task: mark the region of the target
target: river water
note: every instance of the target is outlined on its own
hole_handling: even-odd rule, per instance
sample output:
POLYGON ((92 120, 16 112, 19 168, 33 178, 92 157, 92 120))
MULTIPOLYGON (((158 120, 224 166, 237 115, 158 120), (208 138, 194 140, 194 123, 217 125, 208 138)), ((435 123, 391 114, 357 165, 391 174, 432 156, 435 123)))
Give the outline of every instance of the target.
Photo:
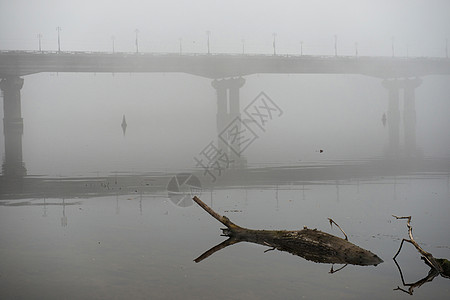
MULTIPOLYGON (((252 173, 262 180, 254 180, 246 173, 247 180, 223 181, 219 184, 181 191, 181 175, 177 176, 180 194, 167 193, 168 186, 173 174, 113 174, 103 177, 63 178, 26 178, 2 192, 0 211, 0 299, 327 299, 401 299, 410 296, 396 287, 408 290, 403 284, 398 268, 392 259, 403 238, 408 238, 406 220, 395 220, 391 214, 411 216, 414 237, 424 249, 439 258, 450 258, 450 218, 450 172, 414 172, 382 175, 368 172, 363 176, 338 176, 326 179, 299 180, 292 171, 263 168, 252 173), (220 235, 222 225, 189 199, 194 193, 220 214, 225 215, 238 225, 256 229, 302 229, 304 225, 339 236, 343 236, 336 226, 330 227, 327 218, 332 217, 348 235, 351 242, 378 255, 385 261, 377 266, 362 266, 348 265, 338 272, 329 273, 343 266, 318 263, 284 252, 260 245, 243 242, 224 248, 197 264, 193 259, 227 238, 220 235), (277 172, 286 172, 286 180, 281 180, 277 172)), ((397 259, 406 283, 414 283, 427 276, 429 270, 412 244, 405 244, 397 259)), ((450 293, 450 280, 439 276, 412 291, 414 299, 445 299, 450 293)), ((335 168, 331 167, 325 173, 332 174, 335 168)))

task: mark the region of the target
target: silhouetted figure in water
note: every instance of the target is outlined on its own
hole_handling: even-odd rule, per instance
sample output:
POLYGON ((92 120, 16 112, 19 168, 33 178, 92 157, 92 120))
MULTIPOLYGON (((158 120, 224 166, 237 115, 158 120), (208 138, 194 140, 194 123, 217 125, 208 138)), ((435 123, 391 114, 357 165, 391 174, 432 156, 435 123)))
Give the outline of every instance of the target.
POLYGON ((385 113, 383 113, 382 120, 383 125, 385 128, 386 124, 387 118, 385 113))
POLYGON ((123 118, 121 126, 123 131, 123 135, 125 136, 127 125, 125 117, 125 115, 123 115, 123 118))

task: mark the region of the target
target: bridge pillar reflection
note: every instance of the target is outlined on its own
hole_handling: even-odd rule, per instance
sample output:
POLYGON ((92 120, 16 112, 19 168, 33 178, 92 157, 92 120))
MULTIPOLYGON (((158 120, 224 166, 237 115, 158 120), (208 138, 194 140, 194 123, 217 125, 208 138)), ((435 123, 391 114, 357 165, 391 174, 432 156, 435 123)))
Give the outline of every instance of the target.
POLYGON ((416 121, 415 98, 415 90, 423 81, 419 78, 411 80, 406 79, 404 82, 404 109, 403 113, 404 133, 405 153, 406 157, 417 156, 416 133, 416 121))
POLYGON ((5 151, 5 155, 2 167, 4 177, 21 177, 26 175, 26 169, 23 162, 22 151, 23 120, 21 114, 21 100, 20 91, 23 85, 24 80, 19 77, 9 77, 1 79, 0 88, 3 94, 4 116, 3 123, 4 121, 5 151))
POLYGON ((387 88, 389 93, 388 104, 388 111, 387 118, 388 122, 389 138, 389 142, 387 151, 389 156, 398 156, 399 152, 399 134, 400 122, 399 99, 399 90, 400 88, 397 80, 388 81, 386 80, 382 83, 385 88, 387 88))
POLYGON ((403 120, 404 156, 409 157, 418 156, 418 151, 416 143, 416 122, 415 99, 415 89, 423 82, 419 77, 414 79, 408 79, 400 80, 396 79, 390 80, 384 80, 382 85, 389 90, 388 111, 389 143, 387 152, 390 157, 400 157, 400 125, 399 96, 400 89, 403 89, 403 120))
MULTIPOLYGON (((245 83, 245 79, 241 77, 235 78, 216 80, 212 81, 212 86, 217 90, 217 132, 218 136, 224 136, 224 131, 236 117, 240 117, 240 89, 245 83)), ((243 165, 245 160, 242 156, 238 157, 226 144, 222 139, 218 138, 218 146, 221 151, 234 161, 234 165, 243 165)), ((236 149, 237 145, 233 147, 239 153, 240 153, 239 149, 236 149)), ((239 121, 236 126, 240 127, 239 121)), ((241 131, 239 127, 237 131, 241 131)))

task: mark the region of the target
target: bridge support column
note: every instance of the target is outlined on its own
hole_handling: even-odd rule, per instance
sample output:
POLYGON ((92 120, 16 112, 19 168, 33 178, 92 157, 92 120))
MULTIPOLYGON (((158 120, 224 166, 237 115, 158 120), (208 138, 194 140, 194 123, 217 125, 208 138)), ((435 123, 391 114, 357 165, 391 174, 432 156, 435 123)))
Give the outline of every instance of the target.
POLYGON ((389 142, 387 151, 389 156, 397 157, 399 154, 399 134, 400 122, 399 99, 399 90, 400 86, 397 80, 388 81, 386 80, 382 83, 385 88, 387 88, 389 93, 388 104, 388 114, 387 114, 389 134, 389 142))
POLYGON ((8 77, 1 80, 0 84, 0 88, 3 93, 4 117, 3 121, 4 123, 5 149, 5 155, 2 167, 4 177, 21 177, 26 175, 26 169, 23 162, 22 151, 23 120, 21 114, 21 100, 20 91, 23 85, 24 80, 19 77, 8 77))
MULTIPOLYGON (((217 116, 216 114, 217 131, 218 137, 222 131, 230 121, 228 109, 229 105, 228 104, 228 91, 227 82, 224 80, 214 80, 211 85, 216 89, 217 95, 217 116)), ((224 141, 218 138, 218 146, 220 150, 224 153, 228 155, 228 148, 224 142, 224 141)))
POLYGON ((417 156, 416 137, 416 121, 415 98, 415 90, 423 81, 419 78, 411 80, 406 79, 404 82, 404 109, 403 113, 404 133, 405 155, 408 157, 417 156))
MULTIPOLYGON (((234 79, 229 79, 230 86, 229 89, 229 110, 230 122, 236 118, 236 117, 240 117, 240 103, 239 90, 245 83, 245 79, 243 78, 238 78, 234 79)), ((236 132, 241 132, 241 123, 237 121, 236 126, 237 127, 236 132)), ((233 148, 239 153, 241 152, 240 145, 238 144, 233 148)), ((231 151, 234 155, 235 159, 240 159, 235 153, 231 151)), ((238 163, 241 164, 241 162, 238 163)))
POLYGON ((419 155, 416 143, 416 121, 415 98, 415 89, 423 82, 419 77, 414 79, 394 80, 387 80, 383 81, 383 86, 389 90, 388 120, 389 128, 389 138, 388 155, 392 157, 397 157, 400 155, 399 138, 400 115, 399 108, 399 90, 404 89, 403 98, 403 122, 404 144, 403 153, 405 157, 416 157, 419 155))
MULTIPOLYGON (((217 93, 217 131, 219 137, 224 135, 223 131, 227 128, 236 117, 240 117, 240 103, 239 90, 245 83, 245 79, 240 77, 238 78, 234 78, 218 80, 217 79, 212 82, 212 86, 216 89, 217 93)), ((241 156, 236 155, 222 139, 218 138, 218 145, 220 150, 227 155, 230 159, 234 161, 233 166, 241 166, 245 164, 245 159, 241 156)), ((237 131, 240 132, 240 122, 234 124, 238 127, 237 131)), ((235 148, 239 145, 235 145, 234 148, 239 154, 240 150, 235 148)))

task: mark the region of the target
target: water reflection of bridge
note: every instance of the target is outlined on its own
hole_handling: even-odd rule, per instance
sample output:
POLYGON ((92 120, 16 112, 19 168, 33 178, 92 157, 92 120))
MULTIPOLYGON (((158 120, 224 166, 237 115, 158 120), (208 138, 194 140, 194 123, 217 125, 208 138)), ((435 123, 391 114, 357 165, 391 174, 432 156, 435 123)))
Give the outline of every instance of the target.
POLYGON ((3 165, 3 174, 9 176, 22 176, 26 174, 26 169, 22 160, 22 144, 23 122, 21 111, 20 91, 24 83, 23 76, 43 72, 105 72, 112 73, 127 72, 171 72, 186 73, 213 79, 212 85, 217 91, 217 129, 219 133, 234 119, 240 115, 239 89, 246 83, 242 76, 260 73, 275 74, 360 74, 382 79, 383 85, 389 92, 388 118, 389 132, 389 144, 388 155, 396 157, 400 152, 399 131, 400 127, 399 90, 404 89, 404 103, 403 115, 404 125, 404 153, 408 156, 416 156, 416 127, 415 90, 423 80, 418 78, 428 75, 450 75, 450 60, 442 58, 407 58, 365 57, 281 56, 217 54, 213 55, 138 54, 65 52, 55 53, 12 51, 0 52, 0 88, 3 92, 4 110, 5 158, 3 165))
MULTIPOLYGON (((337 162, 326 164, 317 164, 283 167, 269 167, 238 169, 230 169, 225 172, 214 182, 200 170, 191 173, 201 181, 201 189, 195 191, 234 188, 258 188, 280 186, 325 184, 337 185, 347 180, 360 179, 365 180, 380 177, 404 176, 414 174, 450 174, 450 162, 446 160, 377 160, 366 162, 337 162)), ((108 176, 65 178, 54 178, 29 176, 12 178, 4 176, 0 177, 0 200, 29 199, 55 198, 60 199, 92 198, 102 196, 132 195, 143 196, 172 197, 167 185, 176 174, 158 173, 149 173, 147 174, 115 174, 108 176)), ((186 190, 179 192, 186 193, 193 193, 186 190)), ((193 195, 185 195, 189 197, 193 195)))

